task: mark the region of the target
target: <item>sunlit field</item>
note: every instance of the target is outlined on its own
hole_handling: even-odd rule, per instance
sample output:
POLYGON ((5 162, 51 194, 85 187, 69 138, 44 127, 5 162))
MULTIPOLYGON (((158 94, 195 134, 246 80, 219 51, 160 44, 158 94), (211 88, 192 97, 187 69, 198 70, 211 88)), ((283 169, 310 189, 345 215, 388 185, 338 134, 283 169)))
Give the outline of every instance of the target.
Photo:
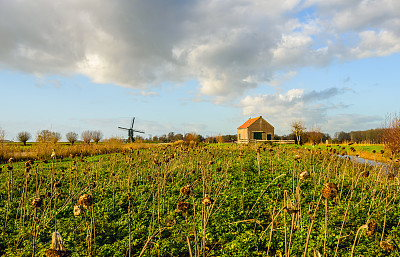
POLYGON ((117 152, 109 153, 102 149, 85 154, 79 152, 60 154, 62 148, 54 149, 55 154, 51 158, 52 149, 47 149, 41 160, 11 161, 0 166, 0 256, 41 256, 55 254, 50 256, 320 256, 398 256, 397 246, 400 233, 400 188, 397 173, 387 170, 375 169, 367 165, 359 165, 340 157, 340 152, 314 147, 291 147, 266 144, 250 145, 224 144, 197 145, 180 143, 147 147, 124 146, 117 152), (63 250, 53 248, 52 233, 57 231, 63 238, 63 250))

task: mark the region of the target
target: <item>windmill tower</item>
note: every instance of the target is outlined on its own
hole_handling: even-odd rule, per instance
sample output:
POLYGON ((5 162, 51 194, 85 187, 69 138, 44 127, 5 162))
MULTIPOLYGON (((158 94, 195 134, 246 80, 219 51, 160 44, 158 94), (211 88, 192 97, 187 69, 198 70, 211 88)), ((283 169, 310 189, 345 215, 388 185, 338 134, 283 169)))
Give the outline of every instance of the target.
POLYGON ((128 132, 128 142, 133 143, 135 141, 134 136, 134 132, 141 133, 145 133, 144 131, 134 130, 133 128, 134 126, 135 116, 132 121, 131 127, 130 128, 118 127, 120 129, 129 131, 128 132))

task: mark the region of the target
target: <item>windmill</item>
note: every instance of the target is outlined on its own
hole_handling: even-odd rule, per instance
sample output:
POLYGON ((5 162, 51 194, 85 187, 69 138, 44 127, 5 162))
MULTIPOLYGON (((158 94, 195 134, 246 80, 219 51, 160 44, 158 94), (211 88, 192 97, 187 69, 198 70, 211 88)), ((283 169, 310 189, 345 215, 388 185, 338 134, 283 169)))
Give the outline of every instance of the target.
POLYGON ((135 116, 132 121, 132 124, 130 128, 118 127, 119 129, 128 130, 128 142, 132 142, 131 143, 135 141, 134 136, 134 132, 141 133, 146 133, 143 131, 135 130, 133 129, 135 118, 135 116))

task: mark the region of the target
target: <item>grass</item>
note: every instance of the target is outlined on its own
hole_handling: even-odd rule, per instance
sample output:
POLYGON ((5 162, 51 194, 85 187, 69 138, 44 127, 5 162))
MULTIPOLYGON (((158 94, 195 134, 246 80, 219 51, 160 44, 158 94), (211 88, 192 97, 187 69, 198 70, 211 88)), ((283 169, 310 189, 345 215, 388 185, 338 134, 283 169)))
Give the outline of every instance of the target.
POLYGON ((75 256, 312 256, 317 250, 323 256, 397 256, 397 250, 386 251, 379 245, 389 240, 391 245, 399 242, 400 204, 398 178, 364 165, 357 165, 326 150, 291 148, 284 146, 258 145, 191 145, 177 144, 158 147, 129 147, 118 153, 102 154, 84 157, 69 157, 36 161, 29 169, 23 161, 1 165, 0 182, 0 256, 41 256, 51 247, 51 234, 56 231, 63 236, 65 247, 75 256), (337 185, 336 195, 329 200, 322 196, 324 186, 327 182, 337 185), (85 194, 93 196, 93 204, 85 207, 78 205, 78 199, 85 194), (378 223, 376 231, 366 234, 366 225, 371 221, 378 223), (34 208, 32 201, 36 198, 42 198, 42 205, 34 208), (81 211, 80 215, 74 217, 73 210, 76 204, 81 211), (308 171, 309 177, 301 179, 299 174, 308 171), (206 206, 203 202, 206 196, 211 200, 206 206))

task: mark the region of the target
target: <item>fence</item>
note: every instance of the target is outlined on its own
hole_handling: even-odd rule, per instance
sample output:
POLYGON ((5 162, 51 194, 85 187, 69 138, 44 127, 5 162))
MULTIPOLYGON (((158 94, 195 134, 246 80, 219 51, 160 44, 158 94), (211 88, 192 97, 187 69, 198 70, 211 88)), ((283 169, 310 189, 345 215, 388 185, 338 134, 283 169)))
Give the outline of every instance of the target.
POLYGON ((238 143, 243 143, 247 144, 249 143, 266 142, 270 142, 278 144, 295 144, 295 140, 264 140, 248 139, 241 139, 236 142, 238 143))

